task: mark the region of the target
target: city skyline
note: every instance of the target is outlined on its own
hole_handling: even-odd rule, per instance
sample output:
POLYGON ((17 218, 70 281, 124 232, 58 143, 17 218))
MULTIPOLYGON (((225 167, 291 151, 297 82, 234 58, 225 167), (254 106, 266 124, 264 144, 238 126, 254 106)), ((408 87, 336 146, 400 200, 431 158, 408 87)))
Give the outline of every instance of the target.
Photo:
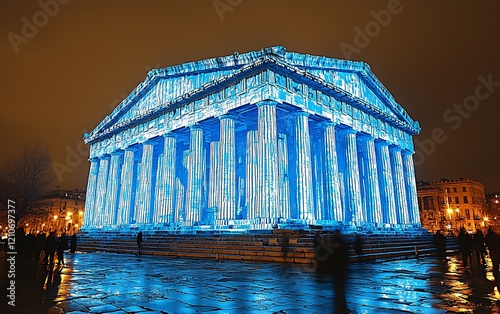
POLYGON ((0 3, 1 32, 4 36, 0 42, 1 94, 2 109, 0 134, 5 147, 0 162, 9 156, 15 156, 25 144, 38 142, 48 146, 53 158, 56 176, 55 186, 85 189, 89 170, 88 149, 83 143, 83 134, 91 132, 146 76, 149 70, 230 54, 236 51, 241 53, 281 44, 291 51, 366 62, 396 100, 422 128, 421 134, 415 137, 416 153, 414 157, 417 180, 431 181, 463 177, 484 183, 488 192, 500 191, 499 167, 495 144, 500 132, 495 126, 499 113, 500 88, 499 39, 492 34, 500 25, 498 14, 500 5, 493 1, 477 3, 459 3, 446 1, 431 5, 408 1, 382 1, 337 5, 326 2, 301 2, 217 1, 150 2, 146 5, 136 2, 81 3, 70 1, 47 0, 28 4, 0 3))

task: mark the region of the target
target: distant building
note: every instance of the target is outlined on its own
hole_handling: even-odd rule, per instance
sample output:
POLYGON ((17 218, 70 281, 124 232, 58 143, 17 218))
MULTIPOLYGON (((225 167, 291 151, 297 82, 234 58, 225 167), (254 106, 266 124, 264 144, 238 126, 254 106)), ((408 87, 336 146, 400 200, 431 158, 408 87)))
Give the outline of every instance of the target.
POLYGON ((455 232, 462 227, 466 228, 469 232, 475 232, 478 228, 483 229, 488 226, 489 220, 483 183, 468 179, 460 178, 456 180, 440 179, 442 180, 434 182, 428 182, 418 181, 417 188, 418 201, 422 226, 432 232, 438 230, 451 231, 455 232))
POLYGON ((490 221, 491 223, 496 225, 500 225, 500 192, 495 193, 487 194, 486 197, 488 212, 490 217, 490 221))
POLYGON ((39 209, 21 220, 18 226, 24 228, 26 233, 32 233, 56 231, 58 233, 65 232, 69 234, 77 232, 80 228, 82 224, 85 205, 85 199, 86 195, 85 191, 76 189, 74 190, 55 190, 47 195, 39 209))

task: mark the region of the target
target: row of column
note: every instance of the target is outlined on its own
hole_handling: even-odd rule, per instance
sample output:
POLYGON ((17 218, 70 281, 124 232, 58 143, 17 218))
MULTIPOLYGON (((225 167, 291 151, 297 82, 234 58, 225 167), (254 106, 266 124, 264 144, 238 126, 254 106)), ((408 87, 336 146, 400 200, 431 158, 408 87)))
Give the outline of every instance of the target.
POLYGON ((273 223, 283 219, 293 218, 308 223, 327 221, 339 221, 360 223, 419 224, 419 219, 414 171, 411 153, 365 134, 361 134, 350 128, 327 121, 321 123, 319 135, 311 136, 308 113, 299 111, 294 114, 291 134, 279 133, 276 110, 277 102, 264 101, 257 104, 257 130, 249 130, 246 135, 244 178, 238 178, 236 149, 238 145, 235 132, 235 117, 230 115, 220 116, 220 141, 211 142, 208 148, 204 145, 204 129, 197 125, 191 127, 186 161, 182 158, 184 151, 179 155, 176 134, 168 134, 163 137, 163 150, 151 142, 142 143, 142 148, 131 148, 92 160, 89 176, 84 225, 93 226, 177 222, 195 223, 201 221, 203 210, 214 207, 217 220, 223 223, 235 219, 237 212, 241 210, 239 201, 244 197, 244 218, 266 224, 273 223), (184 166, 188 170, 184 180, 178 173, 184 166), (209 150, 207 167, 206 149, 209 150), (310 143, 315 143, 314 153, 310 143))

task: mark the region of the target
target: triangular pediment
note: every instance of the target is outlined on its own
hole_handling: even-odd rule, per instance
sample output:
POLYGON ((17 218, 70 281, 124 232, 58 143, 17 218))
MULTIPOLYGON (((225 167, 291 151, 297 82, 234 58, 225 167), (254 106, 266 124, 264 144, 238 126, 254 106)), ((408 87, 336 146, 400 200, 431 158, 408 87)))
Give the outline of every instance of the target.
POLYGON ((131 94, 120 103, 85 139, 87 143, 97 140, 101 134, 107 134, 128 124, 147 119, 152 116, 157 115, 188 102, 223 89, 232 84, 268 69, 312 87, 366 111, 404 124, 411 133, 418 133, 419 129, 418 123, 412 120, 405 111, 372 73, 366 63, 342 60, 330 58, 285 52, 283 47, 278 46, 240 55, 236 53, 230 56, 193 62, 162 69, 155 69, 150 71, 145 81, 138 85, 131 94))

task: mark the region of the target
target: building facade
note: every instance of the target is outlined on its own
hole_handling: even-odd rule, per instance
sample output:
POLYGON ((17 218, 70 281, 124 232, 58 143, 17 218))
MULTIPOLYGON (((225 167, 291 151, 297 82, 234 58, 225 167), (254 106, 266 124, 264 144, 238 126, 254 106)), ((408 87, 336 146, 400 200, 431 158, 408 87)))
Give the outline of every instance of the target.
POLYGON ((468 179, 460 178, 455 180, 441 179, 440 181, 428 182, 419 181, 417 185, 418 201, 420 210, 422 226, 432 232, 437 230, 450 231, 456 234, 461 227, 465 228, 470 232, 474 232, 478 229, 486 229, 490 223, 490 218, 487 211, 485 192, 485 188, 482 183, 468 179))
POLYGON ((64 233, 72 234, 77 232, 82 227, 85 204, 86 192, 77 189, 71 190, 61 190, 55 190, 48 194, 40 203, 39 207, 30 214, 22 218, 19 224, 28 233, 49 232, 54 231, 58 234, 64 233))
POLYGON ((90 163, 84 229, 133 227, 158 229, 181 228, 232 228, 263 229, 295 225, 351 226, 367 228, 420 228, 415 177, 412 156, 414 151, 412 136, 420 131, 418 123, 413 121, 364 63, 286 52, 284 47, 278 46, 257 51, 198 61, 150 71, 146 79, 103 120, 84 140, 90 147, 90 163))

